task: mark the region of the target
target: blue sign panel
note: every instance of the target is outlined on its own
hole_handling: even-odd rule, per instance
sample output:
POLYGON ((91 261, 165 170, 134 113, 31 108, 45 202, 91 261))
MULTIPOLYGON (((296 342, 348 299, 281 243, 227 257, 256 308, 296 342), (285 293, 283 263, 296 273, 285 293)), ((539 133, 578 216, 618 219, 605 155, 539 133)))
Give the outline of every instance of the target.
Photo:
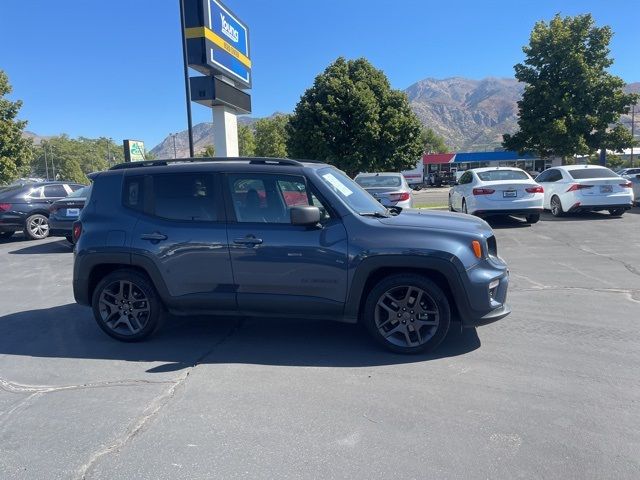
POLYGON ((238 80, 247 86, 251 85, 251 65, 249 47, 248 28, 217 0, 208 0, 208 20, 207 25, 213 35, 205 35, 208 41, 208 61, 233 79, 238 80))

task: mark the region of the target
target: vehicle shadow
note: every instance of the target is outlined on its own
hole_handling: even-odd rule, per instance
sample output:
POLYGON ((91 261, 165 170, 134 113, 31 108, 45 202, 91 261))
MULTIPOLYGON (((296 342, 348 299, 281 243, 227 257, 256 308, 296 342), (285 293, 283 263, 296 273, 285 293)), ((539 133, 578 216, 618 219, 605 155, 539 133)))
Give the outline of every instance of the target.
POLYGON ((161 330, 146 342, 122 343, 110 338, 99 329, 92 317, 90 309, 72 303, 48 309, 19 312, 0 317, 0 355, 15 355, 48 358, 104 359, 137 362, 165 362, 147 371, 153 373, 181 370, 197 363, 243 363, 288 366, 316 366, 349 367, 372 366, 420 362, 465 354, 479 348, 481 344, 475 329, 460 330, 459 324, 453 323, 448 335, 438 349, 432 354, 410 355, 393 354, 376 345, 359 326, 334 322, 197 317, 169 318, 161 330))
POLYGON ((484 220, 494 229, 522 228, 530 228, 532 225, 528 223, 523 219, 506 215, 501 215, 499 216, 494 216, 488 217, 484 220))
POLYGON ((67 253, 72 252, 73 246, 65 239, 54 241, 36 241, 37 243, 15 250, 8 251, 9 254, 19 255, 30 254, 40 254, 63 253, 67 253))
POLYGON ((610 215, 607 211, 599 212, 568 213, 566 213, 559 217, 555 217, 549 212, 544 211, 541 217, 541 221, 550 222, 560 222, 583 221, 602 220, 600 221, 609 220, 618 220, 621 218, 610 215))

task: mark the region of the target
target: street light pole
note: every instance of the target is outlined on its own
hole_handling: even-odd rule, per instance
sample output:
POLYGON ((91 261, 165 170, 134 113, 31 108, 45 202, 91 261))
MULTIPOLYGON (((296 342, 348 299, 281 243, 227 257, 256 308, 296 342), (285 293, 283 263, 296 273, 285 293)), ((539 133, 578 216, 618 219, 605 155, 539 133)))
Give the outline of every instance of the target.
POLYGON ((48 182, 49 178, 49 173, 48 168, 47 155, 46 144, 43 145, 44 157, 45 165, 46 179, 48 182))

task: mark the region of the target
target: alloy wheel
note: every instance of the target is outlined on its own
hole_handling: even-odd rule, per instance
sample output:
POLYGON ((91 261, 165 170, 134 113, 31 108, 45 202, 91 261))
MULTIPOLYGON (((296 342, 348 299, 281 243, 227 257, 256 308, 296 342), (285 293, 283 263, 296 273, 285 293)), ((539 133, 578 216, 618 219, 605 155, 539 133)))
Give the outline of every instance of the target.
POLYGON ((111 283, 104 288, 100 295, 99 302, 99 311, 101 319, 107 327, 113 331, 122 335, 135 335, 145 328, 150 317, 151 312, 149 300, 143 290, 131 281, 119 280, 111 283))
POLYGON ((46 217, 40 216, 36 216, 30 220, 28 226, 29 231, 34 238, 38 239, 42 239, 47 237, 49 232, 49 226, 46 217))
POLYGON ((375 309, 375 326, 388 343, 402 347, 414 347, 425 344, 436 334, 440 320, 440 312, 434 300, 427 292, 415 286, 398 286, 388 290, 378 299, 375 309))

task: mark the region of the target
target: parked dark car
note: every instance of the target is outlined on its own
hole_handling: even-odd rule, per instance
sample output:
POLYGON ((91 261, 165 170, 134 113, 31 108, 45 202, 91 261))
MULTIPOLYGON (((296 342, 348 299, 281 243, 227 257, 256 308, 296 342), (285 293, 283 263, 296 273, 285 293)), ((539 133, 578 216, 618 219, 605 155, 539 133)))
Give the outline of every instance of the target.
POLYGON ((78 220, 81 211, 85 204, 86 199, 90 193, 91 186, 85 186, 75 191, 65 198, 55 201, 49 208, 49 219, 50 235, 55 236, 64 236, 69 242, 73 244, 72 226, 74 222, 78 220))
POLYGON ((127 163, 94 175, 91 195, 74 226, 75 247, 73 281, 75 301, 92 307, 97 324, 109 335, 121 341, 138 341, 155 332, 165 311, 180 315, 213 314, 336 320, 349 323, 362 322, 378 342, 395 352, 410 353, 434 349, 447 334, 452 316, 460 320, 468 328, 498 320, 511 313, 506 300, 509 275, 507 266, 497 254, 496 240, 489 225, 479 218, 445 212, 387 209, 341 171, 324 163, 283 159, 251 158, 140 162, 127 163))
POLYGON ((23 230, 26 238, 31 239, 43 239, 49 235, 49 208, 52 203, 83 187, 83 185, 67 182, 57 181, 51 182, 28 183, 10 186, 0 189, 0 238, 10 238, 16 231, 23 230))

